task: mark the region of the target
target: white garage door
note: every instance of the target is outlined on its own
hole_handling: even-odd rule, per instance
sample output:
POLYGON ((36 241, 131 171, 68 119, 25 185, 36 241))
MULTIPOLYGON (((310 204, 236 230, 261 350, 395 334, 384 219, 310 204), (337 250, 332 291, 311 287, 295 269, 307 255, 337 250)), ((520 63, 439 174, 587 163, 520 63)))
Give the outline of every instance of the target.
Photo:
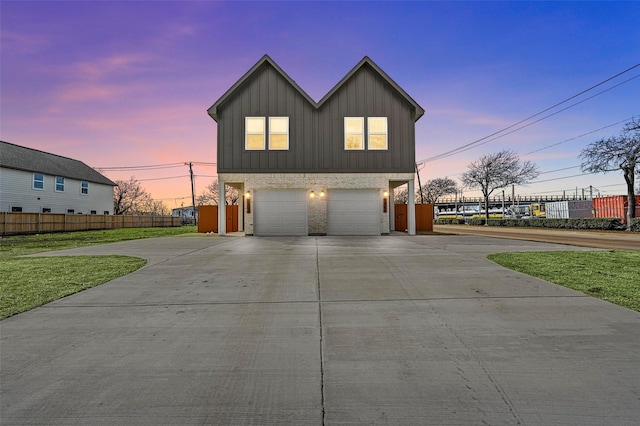
POLYGON ((254 204, 254 234, 258 236, 277 236, 308 235, 306 192, 305 190, 256 190, 254 204))
POLYGON ((381 235, 381 206, 382 202, 379 195, 379 190, 330 190, 327 195, 328 199, 328 235, 381 235))

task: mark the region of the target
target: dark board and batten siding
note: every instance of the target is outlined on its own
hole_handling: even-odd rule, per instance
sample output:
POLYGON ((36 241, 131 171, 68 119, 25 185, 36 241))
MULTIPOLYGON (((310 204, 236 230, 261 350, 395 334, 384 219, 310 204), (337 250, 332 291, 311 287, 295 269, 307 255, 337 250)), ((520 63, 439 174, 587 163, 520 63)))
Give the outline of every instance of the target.
POLYGON ((313 155, 312 130, 314 123, 314 107, 298 92, 273 68, 266 64, 253 76, 246 81, 244 87, 221 108, 218 121, 218 169, 219 173, 232 172, 272 172, 276 170, 288 171, 313 167, 313 155), (245 117, 261 117, 288 116, 290 121, 289 151, 248 151, 244 149, 244 135, 245 117))
POLYGON ((415 152, 414 125, 412 107, 370 67, 364 66, 322 105, 319 111, 318 126, 319 144, 318 169, 329 172, 409 172, 413 172, 415 167, 415 152), (373 150, 349 151, 344 150, 344 117, 372 117, 388 117, 388 150, 384 151, 373 150))
POLYGON ((415 141, 414 126, 415 108, 369 65, 363 65, 327 99, 318 108, 268 62, 264 62, 238 89, 234 94, 216 107, 218 126, 218 173, 413 173, 415 165, 415 141), (249 116, 266 117, 289 116, 289 151, 248 151, 244 149, 244 133, 245 119, 249 116), (389 149, 385 151, 345 151, 344 146, 344 117, 388 117, 388 137, 389 149))

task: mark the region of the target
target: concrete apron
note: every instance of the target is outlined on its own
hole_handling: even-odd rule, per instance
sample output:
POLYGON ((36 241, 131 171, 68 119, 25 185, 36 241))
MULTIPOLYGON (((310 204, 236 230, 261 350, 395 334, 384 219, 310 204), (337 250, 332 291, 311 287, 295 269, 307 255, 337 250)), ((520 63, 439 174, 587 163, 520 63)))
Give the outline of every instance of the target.
POLYGON ((403 424, 507 424, 618 425, 634 424, 640 416, 640 314, 498 266, 485 259, 488 253, 503 251, 563 250, 580 248, 550 244, 472 236, 426 236, 408 237, 313 237, 285 238, 179 237, 116 243, 53 254, 128 254, 150 258, 150 264, 132 274, 1 322, 1 424, 403 424))

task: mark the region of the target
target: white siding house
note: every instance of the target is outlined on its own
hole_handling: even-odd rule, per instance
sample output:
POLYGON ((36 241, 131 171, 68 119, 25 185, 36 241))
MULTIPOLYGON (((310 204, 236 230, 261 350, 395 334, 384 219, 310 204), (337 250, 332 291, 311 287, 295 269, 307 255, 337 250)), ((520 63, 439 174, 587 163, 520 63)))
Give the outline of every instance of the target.
POLYGON ((0 211, 5 212, 92 214, 113 214, 113 188, 116 184, 84 163, 73 159, 0 141, 0 211))

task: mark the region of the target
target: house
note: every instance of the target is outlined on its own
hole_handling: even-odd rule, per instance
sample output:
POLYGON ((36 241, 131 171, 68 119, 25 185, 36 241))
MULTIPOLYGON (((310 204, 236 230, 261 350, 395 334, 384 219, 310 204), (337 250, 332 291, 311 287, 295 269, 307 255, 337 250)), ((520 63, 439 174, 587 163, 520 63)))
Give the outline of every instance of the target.
POLYGON ((193 206, 188 206, 186 207, 181 207, 172 209, 172 217, 181 217, 181 223, 185 224, 189 223, 190 224, 194 224, 197 217, 198 212, 198 208, 196 205, 195 212, 194 216, 194 210, 193 206))
MULTIPOLYGON (((217 123, 217 164, 220 193, 224 193, 224 185, 230 185, 243 193, 243 227, 247 235, 267 236, 278 235, 383 235, 393 228, 393 188, 407 183, 409 193, 414 193, 415 159, 415 123, 425 111, 396 83, 369 58, 365 57, 317 103, 311 98, 266 54, 208 109, 208 113, 217 123)), ((412 196, 409 201, 408 234, 415 234, 415 211, 412 196)), ((220 235, 225 233, 225 209, 219 210, 220 235)))
POLYGON ((85 214, 113 214, 113 188, 116 184, 81 161, 5 142, 0 140, 0 212, 54 213, 85 214))

